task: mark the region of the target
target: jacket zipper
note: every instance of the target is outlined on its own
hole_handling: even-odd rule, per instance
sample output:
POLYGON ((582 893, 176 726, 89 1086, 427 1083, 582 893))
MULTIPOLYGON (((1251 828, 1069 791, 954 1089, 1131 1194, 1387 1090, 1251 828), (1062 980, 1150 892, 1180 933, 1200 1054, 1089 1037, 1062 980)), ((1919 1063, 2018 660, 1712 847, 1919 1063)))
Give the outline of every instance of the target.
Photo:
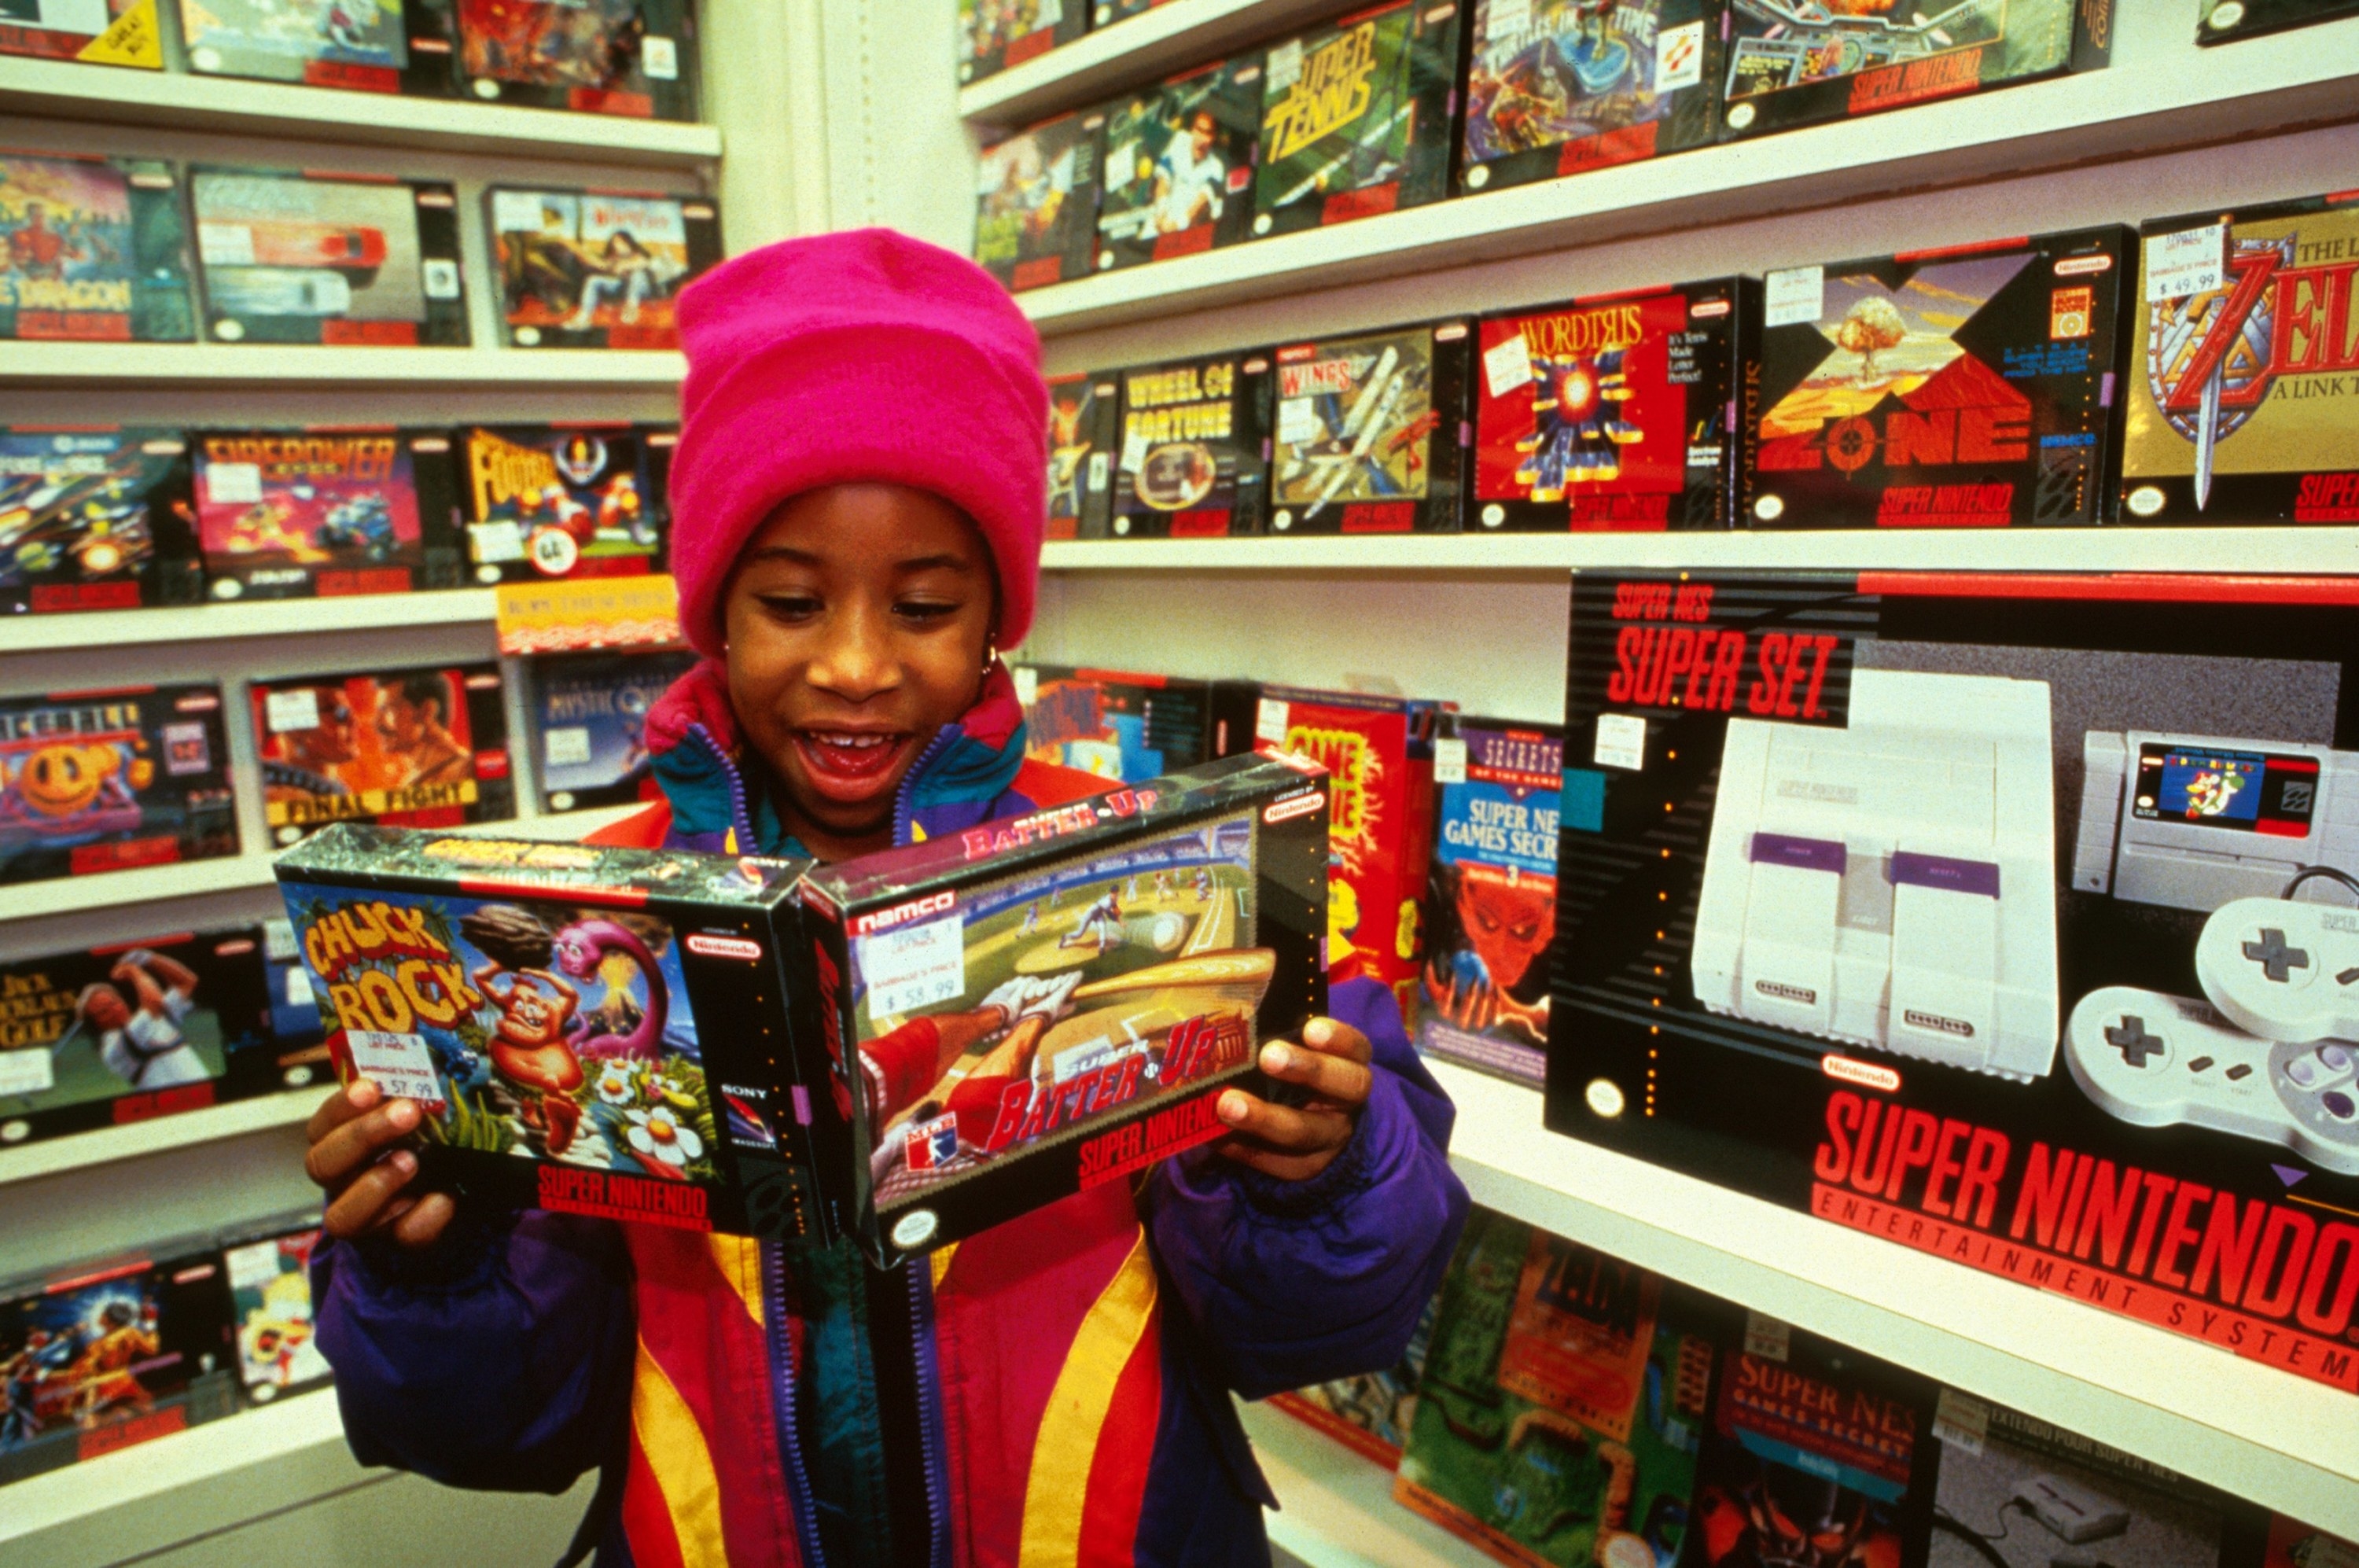
POLYGON ((687 735, 697 741, 717 764, 730 791, 733 828, 736 842, 736 854, 747 855, 765 854, 756 835, 751 818, 748 796, 742 770, 701 722, 690 725, 687 735))
POLYGON ((784 1279, 783 1249, 780 1243, 764 1242, 760 1249, 766 1307, 765 1324, 772 1373, 775 1433, 786 1472, 789 1504, 804 1568, 825 1568, 815 1519, 810 1516, 811 1488, 800 1446, 795 1403, 797 1388, 784 1279))
POLYGON ((934 1338, 934 1309, 929 1260, 919 1257, 904 1264, 908 1284, 920 1446, 926 1485, 930 1568, 952 1568, 947 1504, 949 1491, 944 1435, 940 1428, 941 1409, 938 1352, 934 1338))
POLYGON ((935 735, 910 767, 897 789, 894 811, 894 842, 897 846, 905 846, 913 842, 914 818, 913 800, 917 782, 928 767, 946 747, 957 728, 956 724, 944 724, 935 735))

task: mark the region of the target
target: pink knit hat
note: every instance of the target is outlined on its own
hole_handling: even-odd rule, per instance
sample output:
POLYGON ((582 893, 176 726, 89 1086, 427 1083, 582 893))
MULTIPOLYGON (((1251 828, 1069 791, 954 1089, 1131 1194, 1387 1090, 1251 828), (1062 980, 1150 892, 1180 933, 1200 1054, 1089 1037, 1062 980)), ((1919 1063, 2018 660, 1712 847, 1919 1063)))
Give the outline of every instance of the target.
POLYGON ((731 259, 681 292, 677 316, 689 367, 682 391, 682 430, 670 471, 671 553, 684 634, 703 653, 720 656, 725 640, 721 602, 734 562, 756 529, 785 500, 837 483, 893 482, 927 491, 962 508, 979 527, 995 562, 1000 593, 999 646, 1020 643, 1032 618, 1046 509, 1046 397, 1037 333, 1000 284, 966 258, 890 230, 872 228, 777 242, 731 259))

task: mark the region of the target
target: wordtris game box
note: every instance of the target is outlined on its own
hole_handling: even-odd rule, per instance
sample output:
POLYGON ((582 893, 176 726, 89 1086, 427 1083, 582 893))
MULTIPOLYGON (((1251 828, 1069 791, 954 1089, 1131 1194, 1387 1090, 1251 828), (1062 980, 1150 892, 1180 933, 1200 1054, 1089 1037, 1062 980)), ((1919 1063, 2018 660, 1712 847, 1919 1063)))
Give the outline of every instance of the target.
POLYGON ((2359 277, 2359 191, 2341 195, 2151 222, 2145 225, 2129 352, 2120 521, 2162 523, 2359 522, 2359 315, 2353 304, 2354 277, 2359 277))
POLYGON ((170 165, 158 161, 0 150, 0 221, 10 231, 0 251, 0 339, 189 342, 194 334, 191 279, 179 180, 170 165))
POLYGON ((220 688, 211 684, 185 684, 0 698, 0 884, 35 881, 237 855, 239 844, 220 688))
POLYGON ((1454 321, 1281 346, 1273 352, 1277 384, 1271 463, 1269 529, 1274 532, 1352 534, 1458 531, 1466 452, 1466 380, 1473 324, 1454 321))
POLYGON ((1751 278, 1730 278, 1499 313, 1479 323, 1473 408, 1475 452, 1466 528, 1514 531, 1662 530, 1727 527, 1737 465, 1737 393, 1746 345, 1756 328, 1760 288, 1751 278))
POLYGON ((1223 1136, 1213 1107, 1223 1086, 1258 1083, 1258 1044, 1292 1032, 1325 1007, 1326 777, 1299 757, 1239 757, 1094 798, 809 873, 799 891, 810 931, 809 985, 821 1029, 800 1076, 813 1086, 820 1164, 832 1212, 881 1263, 952 1242, 1091 1186, 1128 1178, 1168 1156, 1223 1136))
POLYGON ((340 823, 278 858, 276 868, 296 939, 321 1005, 339 1077, 365 1077, 425 1109, 419 1152, 423 1181, 492 1203, 773 1237, 820 1235, 802 1140, 812 1104, 796 1082, 781 955, 800 935, 790 891, 805 863, 440 834, 340 823))
POLYGON ((1471 192, 1550 179, 1708 144, 1715 137, 1722 58, 1723 0, 1649 0, 1603 6, 1579 0, 1476 0, 1459 190, 1471 192))
POLYGON ((2119 441, 2118 376, 2134 239, 2126 229, 2109 227, 1772 272, 1766 278, 1757 356, 1746 366, 1743 415, 1746 442, 1741 517, 1756 528, 1956 528, 2093 524, 2105 520, 2109 449, 2119 441))
POLYGON ((0 614, 42 613, 198 603, 203 597, 203 573, 194 525, 187 440, 178 430, 0 426, 0 614))
POLYGON ((691 120, 697 116, 696 59, 692 9, 682 0, 434 0, 454 14, 458 49, 454 62, 461 93, 487 101, 644 118, 691 120))
POLYGON ((1399 0, 1339 19, 1267 50, 1252 232, 1256 236, 1322 226, 1430 202, 1448 194, 1462 6, 1451 0, 1399 0))
POLYGON ((1252 748, 1260 686, 1252 681, 1201 681, 1147 673, 1047 665, 1016 665, 1011 672, 1026 713, 1027 756, 1133 785, 1252 748))
POLYGON ((1128 369, 1121 373, 1120 441, 1110 528, 1116 537, 1152 538, 1236 537, 1262 533, 1267 513, 1266 480, 1272 380, 1269 357, 1263 353, 1234 353, 1128 369))
POLYGON ((717 206, 708 199, 646 193, 495 187, 485 193, 486 213, 501 289, 503 340, 508 346, 637 349, 676 349, 675 298, 679 290, 723 259, 717 206))
POLYGON ((199 533, 213 599, 363 595, 457 585, 461 552, 453 519, 451 440, 449 431, 322 428, 197 433, 193 439, 194 485, 199 533))
POLYGON ((514 817, 514 781, 498 667, 488 663, 255 681, 248 689, 264 785, 265 818, 276 844, 285 845, 332 822, 355 821, 421 827, 444 827, 514 817))
POLYGON ((1546 1117, 1551 1127, 1974 1268, 2208 1339, 2213 1345, 2359 1392, 2359 1355, 2347 1338, 2359 1284, 2359 1094, 2346 974, 2359 960, 2359 580, 2146 574, 1582 572, 1574 580, 1546 1117))
POLYGON ((604 425, 473 427, 460 440, 460 489, 468 561, 478 583, 642 574, 658 570, 664 544, 664 504, 651 476, 648 441, 677 439, 623 423, 604 425))
POLYGON ((1090 27, 1090 11, 1083 0, 958 0, 958 81, 962 84, 983 80, 1038 57, 1051 48, 1078 39, 1090 27))
POLYGON ((1048 539, 1106 538, 1111 514, 1121 383, 1114 375, 1074 373, 1047 377, 1049 398, 1048 539))
POLYGON ((467 346, 471 338, 463 290, 455 188, 448 182, 254 169, 198 169, 190 180, 203 281, 208 337, 223 342, 290 343, 355 346, 467 346))
POLYGON ((1263 59, 1256 51, 1172 79, 1107 105, 1102 183, 1097 223, 1100 271, 1200 252, 1247 238, 1254 205, 1254 174, 1263 98, 1263 59))
POLYGON ((984 149, 978 163, 974 259, 1013 290, 1018 291, 1090 275, 1100 188, 1100 132, 1107 118, 1102 109, 1063 114, 1016 133, 984 149))

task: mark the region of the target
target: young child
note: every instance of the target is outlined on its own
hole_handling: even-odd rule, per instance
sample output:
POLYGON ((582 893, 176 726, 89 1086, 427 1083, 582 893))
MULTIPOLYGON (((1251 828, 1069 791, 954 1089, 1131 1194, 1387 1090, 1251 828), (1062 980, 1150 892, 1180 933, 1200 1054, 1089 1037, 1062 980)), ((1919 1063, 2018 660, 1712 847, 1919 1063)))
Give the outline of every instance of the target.
MULTIPOLYGON (((355 1454, 462 1486, 558 1492, 596 1467, 603 1486, 575 1546, 610 1565, 1234 1564, 1266 1562, 1261 1509, 1268 1496, 1229 1402, 1394 1363, 1447 1264, 1468 1200, 1444 1159, 1453 1111, 1410 1050, 1388 993, 1360 979, 1332 987, 1332 1016, 1262 1051, 1265 1071, 1308 1092, 1299 1109, 1226 1090, 1217 1105, 1232 1134, 1125 1183, 1108 1183, 886 1272, 854 1253, 560 1216, 458 1212, 447 1195, 410 1193, 419 1108, 356 1082, 312 1117, 308 1172, 332 1194, 313 1269, 319 1327, 355 1454)), ((606 842, 850 856, 1084 796, 1104 781, 1026 759, 1022 713, 998 654, 1030 626, 1044 523, 1046 398, 1035 332, 995 281, 962 258, 883 230, 787 241, 734 259, 682 294, 679 315, 690 365, 672 484, 682 627, 707 658, 655 707, 647 730, 664 798, 606 842)), ((1056 998, 1026 992, 957 1021, 974 1039, 1027 1037, 1056 998)))

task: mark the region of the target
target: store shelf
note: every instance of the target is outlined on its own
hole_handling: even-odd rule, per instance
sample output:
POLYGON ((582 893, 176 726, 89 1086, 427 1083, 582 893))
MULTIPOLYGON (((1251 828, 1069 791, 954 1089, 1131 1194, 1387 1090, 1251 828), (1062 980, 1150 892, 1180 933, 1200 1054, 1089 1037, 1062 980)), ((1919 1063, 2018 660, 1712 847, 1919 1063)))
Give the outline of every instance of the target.
POLYGON ((1771 214, 1831 207, 1884 195, 2193 146, 2228 143, 2276 129, 2359 117, 2359 19, 2241 42, 2233 49, 2162 51, 2104 71, 1573 176, 1234 246, 1025 292, 1016 298, 1044 334, 1064 333, 1260 299, 1771 214))
POLYGON ((521 350, 242 344, 15 342, 0 363, 0 387, 155 386, 288 388, 373 386, 578 389, 583 387, 676 387, 685 371, 684 356, 667 351, 521 350))
POLYGON ((1245 1430, 1281 1507, 1265 1517, 1271 1542, 1313 1568, 1476 1568, 1494 1560, 1392 1500, 1392 1472, 1264 1403, 1244 1403, 1239 1408, 1245 1430))
POLYGON ((66 1171, 234 1138, 306 1121, 321 1099, 321 1090, 307 1088, 69 1136, 0 1151, 0 1187, 66 1171))
POLYGON ((1479 1203, 2140 1456, 2346 1537, 2359 1536, 2359 1428, 2350 1394, 2245 1360, 2196 1340, 2028 1288, 1544 1130, 1538 1093, 1438 1061, 1430 1064, 1459 1107, 1452 1161, 1479 1203))
POLYGON ((1149 12, 1118 23, 960 91, 958 114, 969 123, 1013 126, 1109 97, 1116 92, 1221 58, 1230 48, 1338 11, 1337 0, 1174 0, 1149 12))
POLYGON ((158 643, 325 634, 388 628, 492 623, 495 594, 488 588, 346 597, 290 599, 46 615, 22 615, 0 619, 0 652, 50 652, 158 643))
POLYGON ((21 58, 0 58, 0 113, 363 145, 426 148, 599 163, 664 167, 701 166, 721 157, 722 135, 716 126, 311 87, 294 84, 113 68, 21 58))

